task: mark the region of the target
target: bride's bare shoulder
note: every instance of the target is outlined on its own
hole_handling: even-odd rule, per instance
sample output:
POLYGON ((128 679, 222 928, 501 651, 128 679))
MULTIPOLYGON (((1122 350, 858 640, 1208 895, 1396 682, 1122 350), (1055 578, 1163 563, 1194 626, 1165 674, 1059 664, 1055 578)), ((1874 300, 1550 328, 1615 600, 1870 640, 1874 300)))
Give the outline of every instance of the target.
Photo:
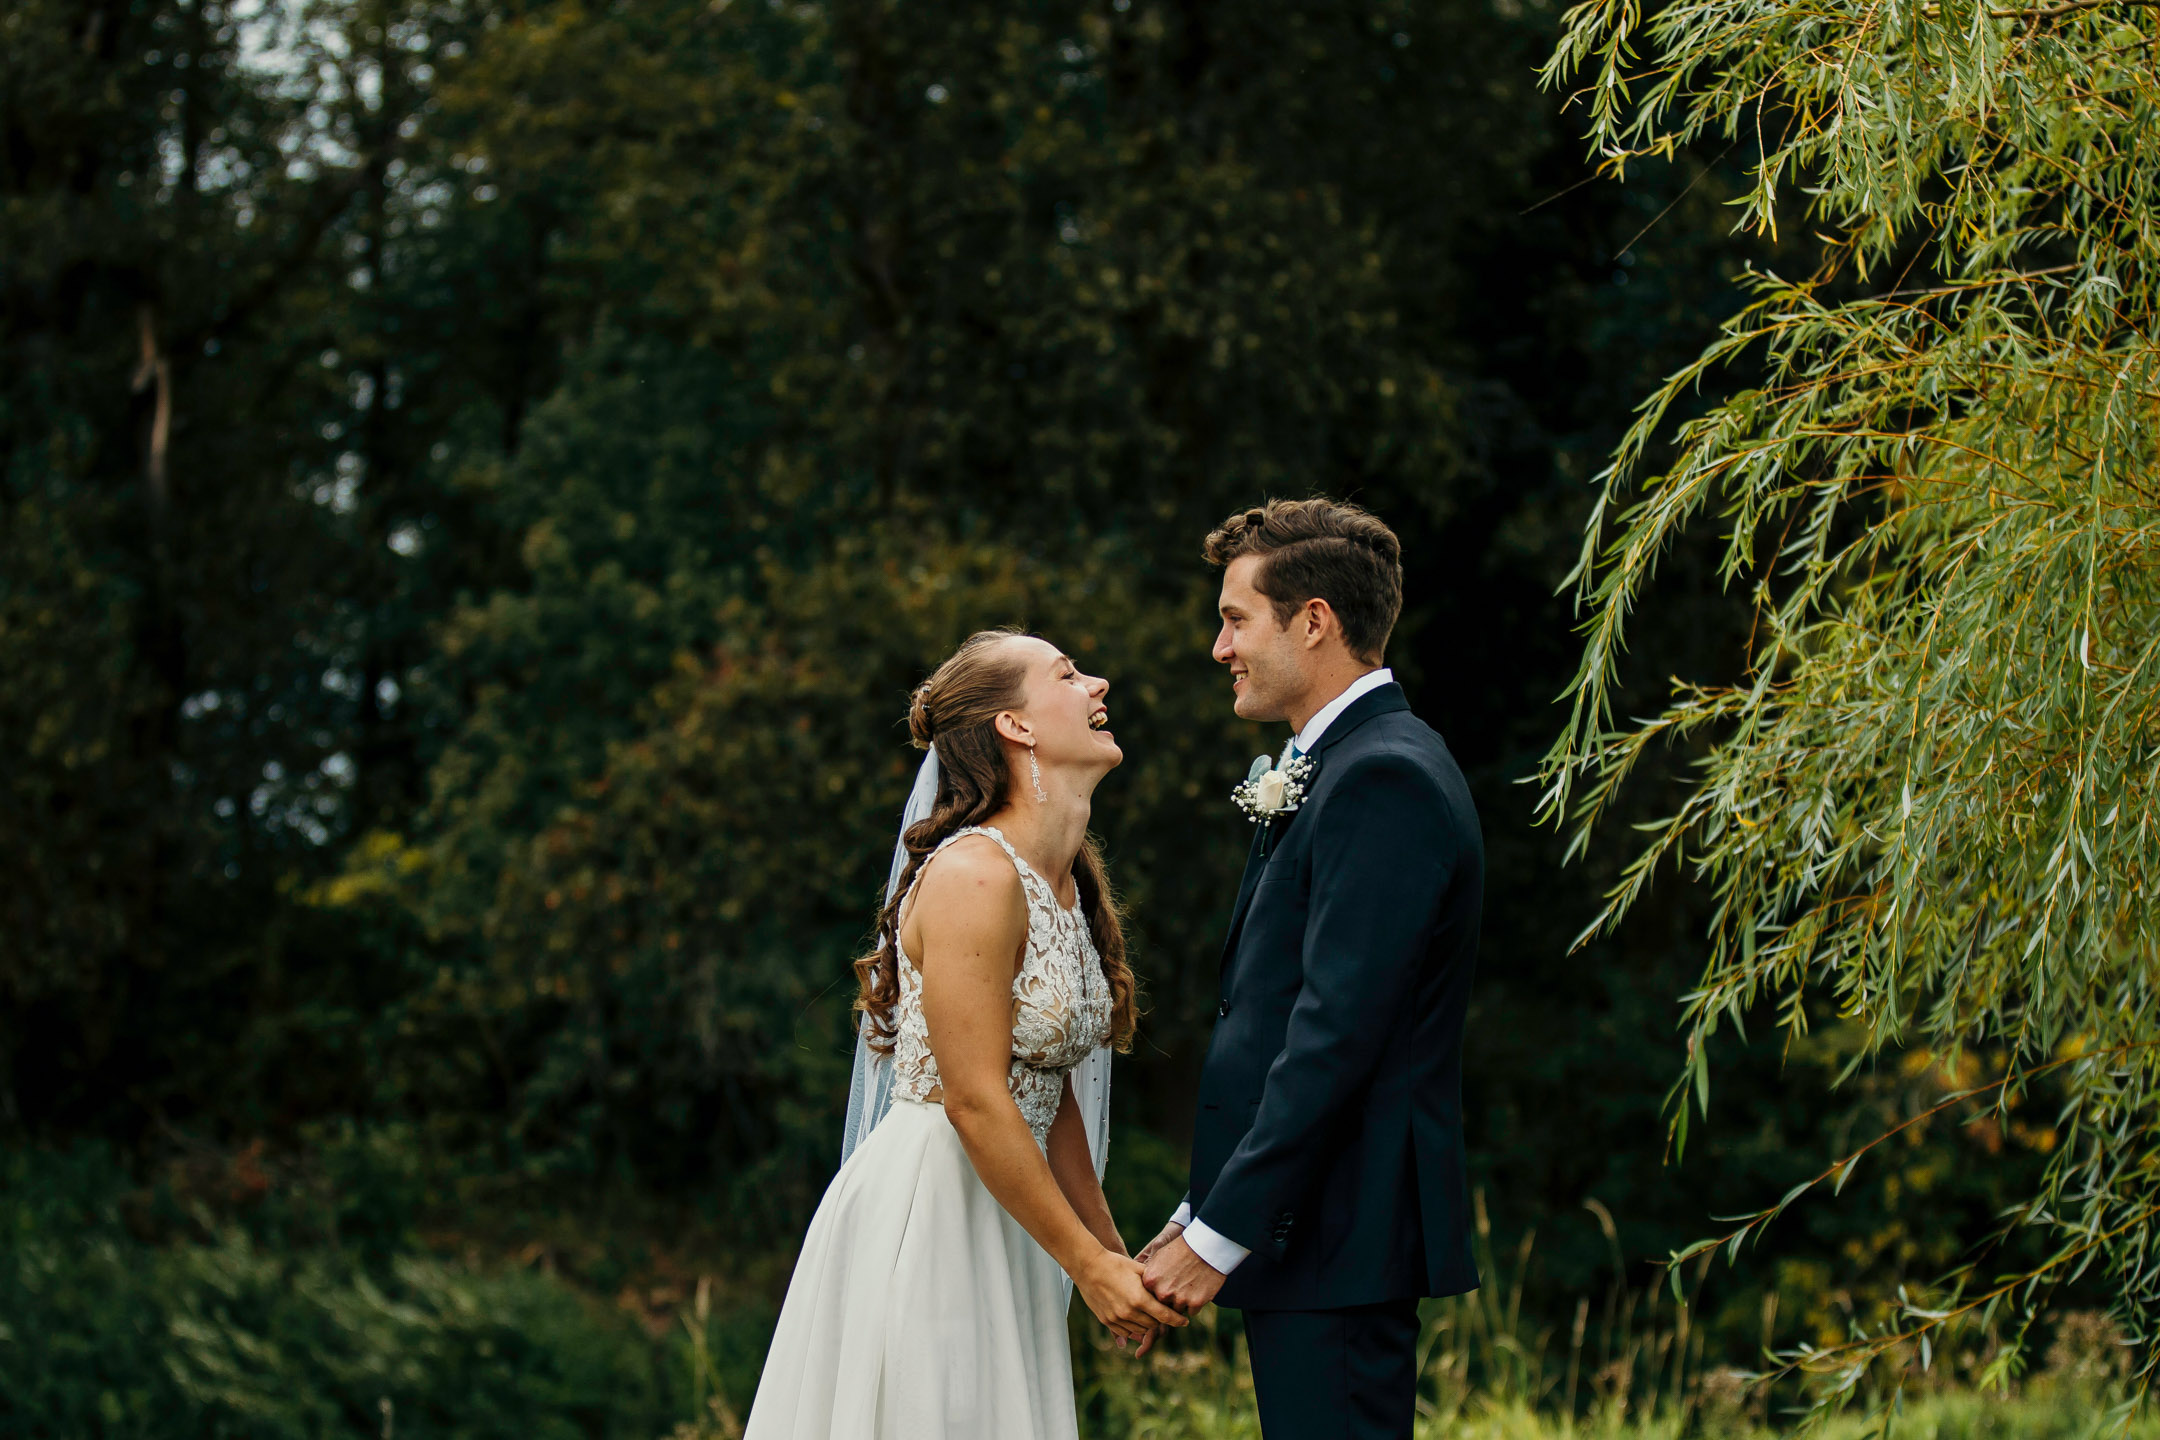
POLYGON ((1016 867, 1004 850, 987 834, 966 835, 947 846, 925 866, 917 890, 948 904, 974 897, 993 904, 1008 899, 1024 906, 1024 889, 1016 867))
POLYGON ((946 932, 954 929, 1011 928, 1026 931, 1026 896, 1014 862, 992 838, 982 835, 969 835, 949 844, 926 865, 917 884, 910 919, 946 932))

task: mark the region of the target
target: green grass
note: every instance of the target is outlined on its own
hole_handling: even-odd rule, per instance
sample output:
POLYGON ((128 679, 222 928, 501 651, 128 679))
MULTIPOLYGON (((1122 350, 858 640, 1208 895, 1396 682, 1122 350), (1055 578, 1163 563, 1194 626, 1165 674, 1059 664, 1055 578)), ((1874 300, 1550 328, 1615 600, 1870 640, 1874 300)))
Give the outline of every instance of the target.
MULTIPOLYGON (((1675 1303, 1663 1285, 1612 1292, 1597 1309, 1583 1299, 1568 1326, 1544 1327, 1526 1311, 1523 1278, 1529 1270, 1531 1240, 1505 1258, 1494 1253, 1482 1195, 1476 1204, 1480 1291, 1422 1305, 1418 1440, 1751 1440, 1801 1429, 1807 1393, 1790 1378, 1766 1392, 1711 1354, 1689 1303, 1675 1303)), ((1928 1358, 1896 1351, 1874 1366, 1845 1410, 1812 1416, 1822 1440, 2102 1440, 2160 1440, 2160 1413, 2123 1404, 2128 1354, 2114 1325, 2096 1311, 2052 1316, 2053 1342, 2037 1360, 2039 1373, 2010 1396, 1982 1395, 1959 1383, 2002 1354, 2003 1337, 1983 1327, 1965 1327, 1928 1358)), ((1138 1440, 1257 1440, 1260 1434, 1241 1326, 1236 1315, 1210 1310, 1144 1360, 1110 1344, 1081 1311, 1073 1326, 1083 1436, 1138 1440)))
MULTIPOLYGON (((453 1261, 420 1245, 383 1184, 354 1187, 373 1230, 337 1213, 255 1202, 245 1223, 215 1216, 184 1187, 138 1185, 102 1153, 0 1152, 0 1440, 183 1440, 402 1440, 738 1440, 775 1312, 760 1285, 722 1289, 704 1278, 677 1291, 618 1284, 606 1292, 502 1255, 453 1261)), ((1485 1290, 1425 1306, 1418 1436, 1427 1440, 1742 1440, 1791 1425, 1710 1361, 1681 1309, 1622 1296, 1598 1327, 1577 1323, 1557 1346, 1523 1311, 1520 1256, 1504 1267, 1484 1255, 1485 1290)), ((1239 1317, 1210 1309, 1144 1361, 1114 1347, 1076 1306, 1075 1374, 1083 1435, 1108 1440, 1257 1440, 1259 1429, 1239 1317)), ((2149 1414, 2111 1425, 2108 1399, 2121 1381, 2121 1350, 2100 1316, 2060 1325, 2039 1377, 2005 1400, 1956 1391, 1907 1395, 1887 1430, 1897 1440, 2160 1440, 2160 1421, 2149 1414)), ((1881 1429, 1852 1414, 1824 1426, 1825 1440, 1858 1440, 1881 1429)))
MULTIPOLYGON (((1605 1399, 1571 1422, 1523 1397, 1452 1385, 1448 1378, 1452 1363, 1438 1347, 1444 1331, 1427 1321, 1428 1360, 1419 1403, 1417 1440, 1762 1440, 1794 1430, 1798 1418, 1747 1394, 1727 1372, 1712 1372, 1677 1398, 1666 1397, 1646 1413, 1634 1405, 1605 1399)), ((1158 1355, 1141 1360, 1098 1341, 1083 1341, 1080 1394, 1083 1436, 1111 1440, 1261 1440, 1249 1369, 1236 1327, 1210 1314, 1158 1355)), ((1821 1421, 1820 1440, 2103 1440, 2160 1440, 2160 1419, 2149 1407, 2127 1417, 2117 1408, 2118 1390, 2049 1377, 2005 1398, 1956 1389, 1883 1398, 1821 1421)))

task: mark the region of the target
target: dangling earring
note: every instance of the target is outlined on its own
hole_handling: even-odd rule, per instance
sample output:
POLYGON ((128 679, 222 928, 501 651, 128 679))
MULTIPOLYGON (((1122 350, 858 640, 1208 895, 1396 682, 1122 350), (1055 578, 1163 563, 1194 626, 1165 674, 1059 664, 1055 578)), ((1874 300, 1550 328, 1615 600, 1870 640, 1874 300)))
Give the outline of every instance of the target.
POLYGON ((1035 797, 1038 803, 1046 803, 1048 798, 1042 784, 1041 772, 1033 746, 1030 746, 1029 756, 1030 760, 1031 778, 1035 797))

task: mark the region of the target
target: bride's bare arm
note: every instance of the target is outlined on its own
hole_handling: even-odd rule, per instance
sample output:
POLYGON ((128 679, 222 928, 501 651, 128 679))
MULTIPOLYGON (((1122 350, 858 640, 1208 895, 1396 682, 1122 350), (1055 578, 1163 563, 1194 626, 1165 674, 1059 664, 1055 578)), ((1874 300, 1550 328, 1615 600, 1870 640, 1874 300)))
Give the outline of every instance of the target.
POLYGON ((1098 1177, 1070 1077, 1066 1078, 1060 1105, 1047 1140, 1047 1161, 1060 1190, 1087 1229, 1105 1248, 1124 1256, 1129 1253, 1117 1230, 1098 1177))
POLYGON ((922 957, 923 1008, 947 1114, 978 1176, 995 1199, 1071 1277, 1092 1311, 1124 1339, 1143 1340, 1155 1324, 1183 1325, 1186 1318, 1147 1294, 1137 1262, 1103 1244, 1068 1200, 1007 1087, 1012 1052, 1013 986, 1029 923, 1022 885, 1009 860, 989 841, 976 838, 953 846, 921 875, 907 924, 920 940, 909 951, 922 957))

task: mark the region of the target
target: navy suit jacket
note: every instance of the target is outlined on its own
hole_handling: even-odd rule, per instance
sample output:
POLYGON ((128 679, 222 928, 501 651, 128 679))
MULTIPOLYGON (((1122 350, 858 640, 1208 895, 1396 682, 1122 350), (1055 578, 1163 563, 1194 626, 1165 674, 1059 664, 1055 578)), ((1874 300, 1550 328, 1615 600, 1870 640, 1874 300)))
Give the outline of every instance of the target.
POLYGON ((1358 699, 1333 721, 1311 752, 1315 768, 1300 809, 1261 827, 1246 866, 1224 951, 1218 1017, 1200 1081, 1189 1198, 1198 1220, 1253 1252, 1229 1275, 1218 1302, 1245 1309, 1330 1309, 1475 1289, 1460 1100, 1462 1040, 1481 915, 1484 849, 1469 790, 1440 736, 1412 714, 1399 686, 1387 684, 1358 699))

